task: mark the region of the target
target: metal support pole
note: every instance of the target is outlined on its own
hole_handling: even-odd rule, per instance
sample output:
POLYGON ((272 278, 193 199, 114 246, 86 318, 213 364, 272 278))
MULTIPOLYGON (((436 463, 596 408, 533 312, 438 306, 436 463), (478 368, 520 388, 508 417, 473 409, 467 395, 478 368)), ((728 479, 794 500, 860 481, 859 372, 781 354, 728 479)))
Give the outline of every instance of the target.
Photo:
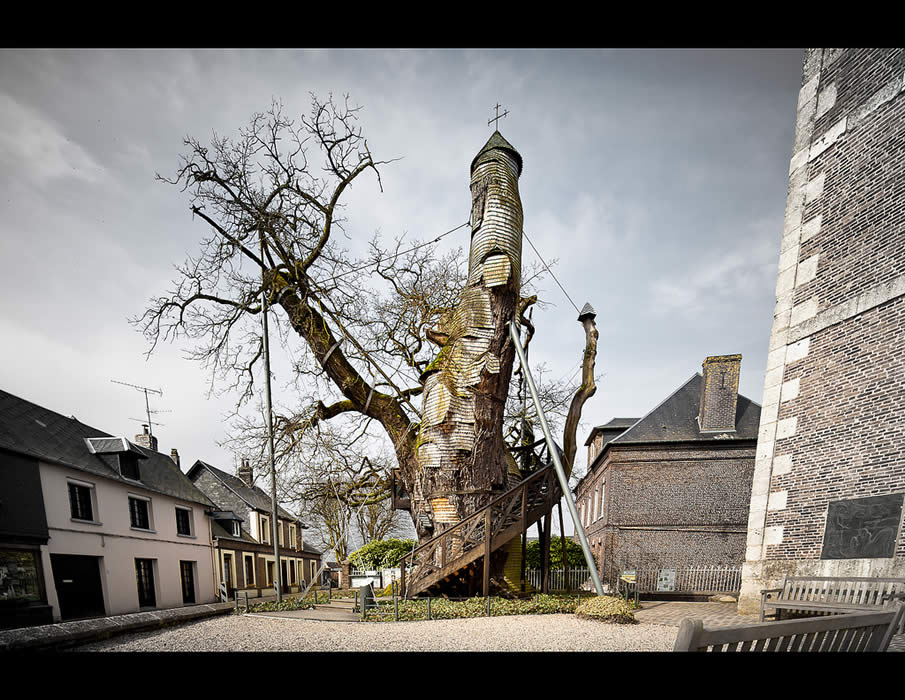
MULTIPOLYGON (((271 477, 272 532, 275 562, 274 569, 274 584, 277 602, 282 602, 282 581, 280 563, 278 528, 279 518, 277 498, 273 432, 271 384, 267 296, 268 290, 265 284, 262 293, 263 354, 265 378, 266 417, 268 436, 268 452, 271 477)), ((265 261, 263 228, 260 230, 261 263, 265 261)), ((262 268, 262 280, 266 281, 262 268)))
POLYGON ((540 402, 535 384, 529 368, 521 345, 519 329, 514 319, 510 324, 510 335, 523 366, 526 378, 546 440, 548 450, 553 460, 555 470, 577 534, 598 596, 604 596, 603 589, 594 559, 575 504, 558 452, 555 445, 540 402))

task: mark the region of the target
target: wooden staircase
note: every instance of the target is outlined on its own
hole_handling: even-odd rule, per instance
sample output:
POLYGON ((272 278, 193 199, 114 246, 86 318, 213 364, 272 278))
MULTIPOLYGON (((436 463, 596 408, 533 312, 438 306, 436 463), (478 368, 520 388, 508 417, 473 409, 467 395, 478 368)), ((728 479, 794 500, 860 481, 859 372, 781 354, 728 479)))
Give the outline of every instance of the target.
POLYGON ((450 526, 403 558, 401 582, 403 596, 412 597, 433 590, 440 591, 444 585, 467 573, 474 573, 479 562, 483 571, 483 590, 485 595, 489 594, 490 578, 489 555, 505 546, 525 531, 531 524, 550 513, 563 495, 553 465, 549 464, 489 503, 483 508, 450 526))

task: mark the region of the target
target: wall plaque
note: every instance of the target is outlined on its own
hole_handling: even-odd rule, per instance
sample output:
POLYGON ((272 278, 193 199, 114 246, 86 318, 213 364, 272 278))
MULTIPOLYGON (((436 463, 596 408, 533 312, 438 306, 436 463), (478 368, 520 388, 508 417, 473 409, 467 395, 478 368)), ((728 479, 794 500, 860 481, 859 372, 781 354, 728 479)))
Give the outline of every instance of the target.
POLYGON ((901 526, 904 493, 837 501, 829 503, 821 559, 883 558, 894 557, 897 537, 901 526))

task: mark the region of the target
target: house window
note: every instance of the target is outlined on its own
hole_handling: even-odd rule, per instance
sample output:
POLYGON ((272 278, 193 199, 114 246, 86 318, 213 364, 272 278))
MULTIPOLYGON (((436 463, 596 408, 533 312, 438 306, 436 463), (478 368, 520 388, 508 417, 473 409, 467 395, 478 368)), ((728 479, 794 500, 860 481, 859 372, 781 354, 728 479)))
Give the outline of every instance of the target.
POLYGON ((283 525, 283 521, 278 521, 278 528, 277 526, 278 534, 278 541, 280 547, 284 546, 283 525))
POLYGON ((194 571, 195 562, 191 561, 180 561, 180 569, 182 588, 183 604, 194 604, 196 601, 195 594, 194 571))
POLYGON ((296 541, 296 528, 294 524, 290 524, 289 528, 289 532, 290 546, 293 550, 297 548, 296 541))
POLYGON ((38 601, 43 600, 39 581, 40 571, 38 561, 39 553, 33 551, 19 550, 0 550, 0 603, 16 601, 38 601))
POLYGON ((251 586, 255 584, 254 565, 254 557, 247 555, 244 558, 246 586, 251 586))
POLYGON ((271 587, 274 583, 275 577, 275 563, 269 560, 266 564, 267 581, 267 585, 271 587))
POLYGON ((295 585, 296 581, 296 560, 290 560, 289 565, 290 585, 295 585))
POLYGON ((175 511, 176 515, 177 533, 183 536, 192 536, 191 517, 191 510, 186 508, 176 507, 175 511))
POLYGON ((123 477, 136 481, 140 480, 140 474, 138 462, 138 458, 134 455, 130 453, 124 453, 119 455, 120 470, 123 477))
POLYGON ((71 514, 72 519, 94 521, 92 502, 92 488, 86 485, 69 482, 69 495, 71 514))
POLYGON ((261 516, 260 520, 261 526, 261 541, 266 544, 270 544, 271 540, 270 537, 271 535, 269 525, 269 518, 261 516))
POLYGON ((232 523, 232 532, 233 536, 237 537, 241 537, 241 526, 239 521, 234 520, 232 523))
POLYGON ((604 480, 601 486, 601 496, 600 517, 603 518, 605 510, 605 497, 606 481, 604 480))
POLYGON ((129 496, 129 505, 131 526, 138 529, 151 530, 149 499, 129 496))

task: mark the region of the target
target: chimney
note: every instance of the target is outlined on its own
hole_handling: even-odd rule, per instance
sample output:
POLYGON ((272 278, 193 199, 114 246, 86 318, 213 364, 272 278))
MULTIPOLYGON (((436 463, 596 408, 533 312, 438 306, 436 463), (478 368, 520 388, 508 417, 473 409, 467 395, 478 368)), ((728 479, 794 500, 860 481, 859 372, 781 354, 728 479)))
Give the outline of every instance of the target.
POLYGON ((135 436, 134 442, 136 444, 156 452, 158 447, 158 442, 156 437, 149 433, 149 425, 143 425, 143 433, 135 436))
POLYGON ((174 461, 178 468, 179 466, 180 468, 180 458, 178 452, 176 448, 172 448, 170 455, 171 459, 174 461))
POLYGON ((237 471, 237 475, 250 489, 253 485, 253 468, 246 457, 241 459, 241 464, 237 471))
POLYGON ((731 355, 707 357, 702 365, 703 377, 698 421, 700 431, 735 431, 735 425, 741 358, 740 354, 731 355))

